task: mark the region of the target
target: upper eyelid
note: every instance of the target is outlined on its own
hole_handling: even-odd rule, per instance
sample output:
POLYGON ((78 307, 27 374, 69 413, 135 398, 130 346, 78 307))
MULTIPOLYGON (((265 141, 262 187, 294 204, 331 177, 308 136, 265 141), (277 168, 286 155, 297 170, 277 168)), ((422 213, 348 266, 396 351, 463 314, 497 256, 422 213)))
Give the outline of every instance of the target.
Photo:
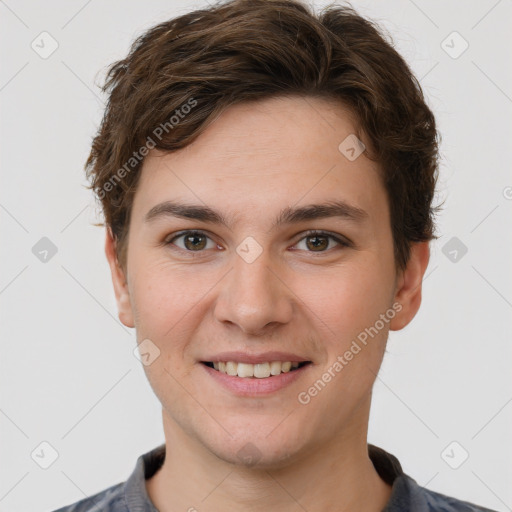
POLYGON ((173 235, 165 238, 164 243, 170 243, 174 240, 183 236, 190 234, 196 234, 203 235, 209 238, 210 240, 215 241, 213 237, 206 231, 202 230, 196 230, 193 229, 189 230, 184 230, 175 234, 171 234, 173 235))

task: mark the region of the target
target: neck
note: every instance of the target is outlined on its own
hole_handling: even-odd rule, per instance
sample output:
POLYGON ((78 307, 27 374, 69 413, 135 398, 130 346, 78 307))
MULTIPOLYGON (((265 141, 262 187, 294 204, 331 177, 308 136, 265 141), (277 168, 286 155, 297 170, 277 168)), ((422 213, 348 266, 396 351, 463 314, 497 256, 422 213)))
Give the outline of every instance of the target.
POLYGON ((391 495, 391 487, 380 478, 369 457, 365 429, 361 429, 358 434, 337 438, 327 446, 318 447, 287 465, 276 468, 260 469, 235 465, 218 458, 196 440, 191 438, 164 413, 164 428, 166 436, 166 458, 162 467, 146 484, 149 497, 160 512, 173 512, 177 510, 194 511, 214 511, 237 512, 249 510, 256 512, 281 509, 314 512, 324 512, 332 509, 334 502, 338 511, 364 510, 370 512, 382 512, 391 495))

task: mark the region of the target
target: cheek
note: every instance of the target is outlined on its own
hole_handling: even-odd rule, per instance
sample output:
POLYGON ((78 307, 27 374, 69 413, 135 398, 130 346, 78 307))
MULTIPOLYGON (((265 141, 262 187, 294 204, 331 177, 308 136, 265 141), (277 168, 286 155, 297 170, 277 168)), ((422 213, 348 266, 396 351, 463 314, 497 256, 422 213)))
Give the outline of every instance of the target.
POLYGON ((340 267, 323 279, 323 286, 317 281, 315 286, 308 280, 303 283, 302 295, 309 308, 315 313, 318 321, 326 325, 321 332, 326 332, 330 338, 334 337, 338 343, 342 341, 346 342, 356 336, 361 331, 375 323, 381 313, 385 312, 389 305, 390 289, 385 282, 386 274, 381 273, 377 260, 371 263, 367 262, 352 266, 340 267))
POLYGON ((141 336, 147 337, 164 342, 166 338, 176 338, 176 333, 186 325, 205 294, 206 283, 195 276, 193 272, 180 270, 166 262, 149 265, 141 265, 132 288, 132 303, 135 310, 136 327, 141 336))
POLYGON ((144 366, 144 370, 153 389, 162 402, 171 407, 179 393, 179 386, 172 377, 179 373, 183 379, 191 369, 187 364, 183 365, 188 342, 192 337, 200 312, 200 299, 205 295, 204 285, 189 272, 181 272, 166 262, 154 264, 141 264, 139 272, 132 284, 132 297, 138 342, 149 339, 157 348, 158 355, 152 363, 144 366))

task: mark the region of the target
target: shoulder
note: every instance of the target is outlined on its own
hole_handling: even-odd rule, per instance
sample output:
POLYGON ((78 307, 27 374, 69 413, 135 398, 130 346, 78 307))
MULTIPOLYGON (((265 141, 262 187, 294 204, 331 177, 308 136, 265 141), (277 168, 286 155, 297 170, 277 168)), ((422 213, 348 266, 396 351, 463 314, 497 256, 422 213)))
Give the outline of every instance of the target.
POLYGON ((124 496, 124 482, 112 486, 96 494, 56 510, 53 512, 127 512, 128 510, 124 496))
POLYGON ((424 489, 429 510, 437 512, 497 512, 492 510, 467 501, 461 500, 430 490, 424 489))
POLYGON ((150 510, 153 512, 158 512, 152 504, 146 490, 145 480, 150 477, 160 468, 165 456, 165 443, 144 454, 139 456, 134 469, 126 481, 113 485, 91 496, 71 504, 58 509, 52 512, 129 512, 129 510, 150 510))
POLYGON ((467 501, 461 500, 420 486, 413 478, 404 472, 398 459, 392 454, 377 446, 369 444, 369 455, 378 473, 385 482, 392 486, 391 494, 388 502, 382 512, 401 512, 405 511, 412 512, 498 512, 467 501))
MULTIPOLYGON (((406 500, 409 505, 410 510, 425 512, 496 512, 496 511, 476 504, 471 502, 462 500, 419 486, 415 480, 405 474, 400 479, 400 487, 402 487, 403 497, 407 496, 406 500)), ((389 508, 389 512, 393 512, 400 509, 389 508)))

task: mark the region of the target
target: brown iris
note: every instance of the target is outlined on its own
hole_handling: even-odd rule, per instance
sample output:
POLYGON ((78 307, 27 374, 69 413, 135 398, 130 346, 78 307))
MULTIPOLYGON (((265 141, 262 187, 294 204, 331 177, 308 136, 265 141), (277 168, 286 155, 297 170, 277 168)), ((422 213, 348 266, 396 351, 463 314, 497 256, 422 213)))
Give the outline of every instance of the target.
POLYGON ((206 235, 196 234, 190 234, 185 236, 184 237, 184 244, 186 248, 193 251, 198 250, 204 249, 206 247, 207 239, 206 235))
POLYGON ((306 243, 309 249, 316 251, 318 248, 320 251, 327 248, 329 243, 328 238, 329 237, 316 235, 312 235, 307 237, 306 238, 306 243))

